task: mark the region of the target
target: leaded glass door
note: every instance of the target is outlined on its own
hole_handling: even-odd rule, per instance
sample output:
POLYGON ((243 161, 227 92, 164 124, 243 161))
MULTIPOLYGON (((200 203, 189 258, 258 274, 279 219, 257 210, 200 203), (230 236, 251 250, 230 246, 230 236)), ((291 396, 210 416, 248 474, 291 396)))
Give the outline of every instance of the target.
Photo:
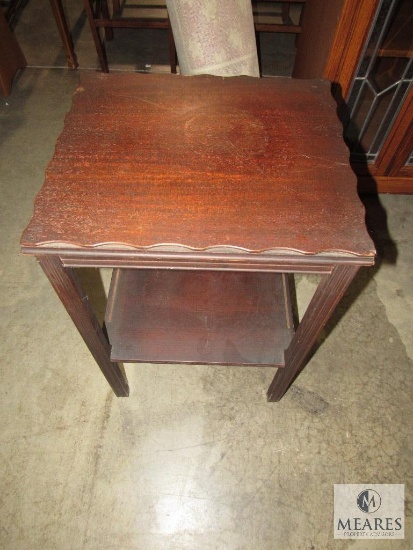
POLYGON ((347 123, 345 129, 345 136, 350 148, 353 166, 359 174, 370 174, 377 179, 381 177, 398 179, 397 190, 403 192, 403 180, 413 176, 413 126, 412 122, 413 108, 413 62, 412 58, 413 46, 413 0, 381 0, 372 22, 370 32, 364 46, 347 100, 347 123))

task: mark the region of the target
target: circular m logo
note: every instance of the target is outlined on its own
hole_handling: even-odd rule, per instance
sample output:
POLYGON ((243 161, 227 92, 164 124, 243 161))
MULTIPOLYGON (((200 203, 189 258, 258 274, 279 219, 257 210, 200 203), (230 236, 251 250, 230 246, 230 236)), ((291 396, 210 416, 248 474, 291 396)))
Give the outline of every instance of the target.
POLYGON ((366 513, 373 513, 377 511, 380 507, 381 503, 381 498, 379 494, 375 491, 371 489, 366 489, 359 494, 357 498, 357 505, 360 510, 366 513))

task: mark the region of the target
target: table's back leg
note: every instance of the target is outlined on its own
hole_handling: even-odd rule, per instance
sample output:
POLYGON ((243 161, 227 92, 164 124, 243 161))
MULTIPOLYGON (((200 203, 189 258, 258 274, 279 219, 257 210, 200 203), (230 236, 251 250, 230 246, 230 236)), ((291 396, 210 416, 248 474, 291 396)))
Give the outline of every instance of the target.
POLYGON ((130 395, 128 383, 120 369, 118 364, 110 361, 110 345, 104 334, 79 281, 73 269, 64 267, 59 257, 49 255, 37 256, 37 258, 41 266, 84 340, 117 397, 130 395))
POLYGON ((280 400, 302 368, 318 336, 359 269, 358 265, 336 265, 330 274, 324 276, 318 287, 288 348, 285 353, 285 368, 279 368, 267 392, 268 401, 276 401, 280 400))
POLYGON ((67 21, 63 7, 62 0, 50 0, 50 4, 52 9, 61 39, 66 52, 66 56, 69 68, 74 69, 78 69, 78 64, 76 55, 74 49, 73 41, 70 33, 68 27, 67 21))
POLYGON ((102 72, 108 73, 109 71, 108 63, 107 58, 105 46, 100 34, 100 28, 96 27, 95 22, 95 13, 93 7, 93 0, 84 0, 85 11, 89 22, 93 39, 96 49, 99 60, 101 66, 102 72))

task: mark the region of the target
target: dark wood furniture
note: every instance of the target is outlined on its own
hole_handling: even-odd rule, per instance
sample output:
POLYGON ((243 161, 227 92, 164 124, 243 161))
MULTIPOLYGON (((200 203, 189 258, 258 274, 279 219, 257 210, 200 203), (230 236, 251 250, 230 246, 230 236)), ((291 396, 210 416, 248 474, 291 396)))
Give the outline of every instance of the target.
POLYGON ((11 92, 13 81, 18 71, 25 68, 27 64, 25 57, 15 37, 10 30, 2 11, 0 9, 0 93, 4 96, 8 96, 11 92))
POLYGON ((252 4, 254 20, 254 25, 256 32, 289 33, 300 34, 302 30, 301 24, 304 7, 307 0, 290 0, 282 2, 278 2, 273 0, 252 0, 252 4), (291 9, 294 4, 298 5, 300 11, 299 12, 298 20, 294 21, 294 19, 291 15, 291 9))
POLYGON ((35 202, 35 213, 22 238, 22 252, 35 255, 117 396, 128 395, 128 384, 116 361, 263 365, 280 367, 267 393, 270 401, 279 400, 303 366, 316 339, 360 266, 373 265, 375 251, 364 224, 364 210, 357 196, 355 179, 347 162, 348 156, 327 81, 302 81, 285 78, 261 79, 246 77, 223 78, 207 76, 188 77, 168 75, 102 74, 84 75, 46 175, 46 181, 35 202), (107 337, 99 325, 76 275, 76 267, 114 267, 106 314, 107 337), (288 288, 288 273, 321 273, 320 283, 298 327, 294 327, 288 288))
POLYGON ((62 0, 50 0, 51 7, 62 42, 64 49, 65 49, 68 68, 73 69, 78 69, 78 63, 76 54, 74 48, 72 37, 68 27, 66 16, 62 3, 62 0))
POLYGON ((252 4, 254 25, 260 69, 260 75, 264 74, 262 66, 262 58, 260 33, 284 33, 295 34, 296 44, 299 36, 302 31, 302 18, 305 6, 306 0, 291 0, 284 2, 274 2, 274 0, 252 0, 252 4))
MULTIPOLYGON (((68 26, 66 17, 62 3, 62 0, 50 0, 50 4, 62 42, 64 48, 66 53, 67 62, 69 69, 76 69, 78 66, 77 57, 75 53, 72 38, 68 26)), ((14 29, 15 20, 17 19, 19 11, 25 6, 27 2, 22 0, 10 0, 6 11, 5 16, 10 28, 14 29)))
POLYGON ((168 34, 169 53, 171 72, 176 74, 177 70, 177 57, 174 39, 165 2, 165 0, 159 0, 156 2, 144 2, 140 1, 132 2, 116 0, 112 0, 112 4, 110 9, 107 0, 84 0, 85 9, 88 19, 102 71, 109 72, 109 68, 104 40, 101 29, 104 29, 104 36, 107 41, 113 39, 113 29, 131 28, 140 29, 155 29, 166 30, 168 34))

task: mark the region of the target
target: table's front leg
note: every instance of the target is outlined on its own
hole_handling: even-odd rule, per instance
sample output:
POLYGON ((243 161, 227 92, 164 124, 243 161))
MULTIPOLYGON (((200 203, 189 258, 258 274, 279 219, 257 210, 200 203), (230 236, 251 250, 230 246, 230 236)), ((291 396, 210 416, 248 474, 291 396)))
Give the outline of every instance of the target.
POLYGON ((41 266, 84 340, 115 394, 119 397, 129 395, 129 388, 128 383, 120 369, 118 364, 110 361, 110 345, 104 334, 79 281, 73 269, 64 266, 59 257, 45 255, 36 257, 41 266))
POLYGON ((285 353, 285 368, 279 368, 267 392, 268 401, 278 401, 283 396, 302 368, 318 336, 359 269, 358 265, 336 265, 330 274, 324 276, 318 287, 288 348, 285 353))

